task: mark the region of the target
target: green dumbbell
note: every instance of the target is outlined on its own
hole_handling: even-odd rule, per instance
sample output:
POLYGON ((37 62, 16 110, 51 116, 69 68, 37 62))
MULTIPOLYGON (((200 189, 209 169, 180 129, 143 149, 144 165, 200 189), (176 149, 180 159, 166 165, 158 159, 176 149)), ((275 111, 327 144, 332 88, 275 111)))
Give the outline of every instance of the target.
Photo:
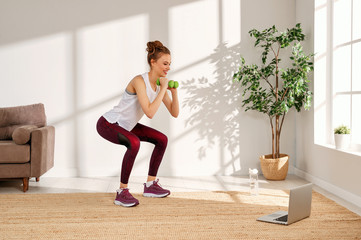
MULTIPOLYGON (((168 83, 168 87, 171 88, 178 88, 179 87, 179 83, 176 81, 170 80, 168 83)), ((159 77, 156 82, 157 85, 160 86, 160 82, 159 77)))
POLYGON ((179 83, 176 81, 174 81, 174 88, 178 88, 179 87, 179 83))

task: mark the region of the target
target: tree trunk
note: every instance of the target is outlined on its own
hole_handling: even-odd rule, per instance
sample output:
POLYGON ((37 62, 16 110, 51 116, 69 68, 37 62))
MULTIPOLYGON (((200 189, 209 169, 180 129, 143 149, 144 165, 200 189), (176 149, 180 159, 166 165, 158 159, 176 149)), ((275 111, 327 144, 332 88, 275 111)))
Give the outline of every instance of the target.
POLYGON ((276 139, 276 145, 275 143, 276 147, 276 158, 279 158, 279 117, 277 114, 276 119, 276 137, 275 135, 276 139))
MULTIPOLYGON (((278 48, 277 54, 275 54, 276 64, 275 62, 276 68, 275 75, 276 83, 275 90, 276 94, 275 99, 277 102, 279 99, 278 95, 279 81, 279 75, 278 64, 279 62, 278 57, 280 46, 278 48)), ((276 124, 276 158, 279 158, 279 117, 280 116, 276 115, 275 126, 276 124)))
POLYGON ((276 154, 278 159, 280 156, 280 132, 278 132, 276 137, 277 145, 276 154))
POLYGON ((272 154, 274 160, 275 158, 275 136, 273 124, 272 119, 270 116, 270 121, 272 133, 272 154))
POLYGON ((282 118, 279 129, 278 136, 278 147, 277 152, 280 157, 280 138, 281 134, 284 121, 285 117, 285 112, 282 117, 282 118))

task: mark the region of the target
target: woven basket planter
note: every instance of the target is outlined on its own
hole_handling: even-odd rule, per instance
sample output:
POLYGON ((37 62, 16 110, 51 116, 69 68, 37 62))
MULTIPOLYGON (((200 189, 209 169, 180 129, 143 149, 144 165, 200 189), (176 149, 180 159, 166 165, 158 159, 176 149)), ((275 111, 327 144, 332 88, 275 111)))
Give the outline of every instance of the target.
POLYGON ((289 156, 286 154, 280 154, 280 158, 273 159, 271 154, 267 154, 269 155, 264 155, 260 156, 261 167, 264 177, 269 180, 283 180, 286 178, 288 170, 289 160, 289 156))

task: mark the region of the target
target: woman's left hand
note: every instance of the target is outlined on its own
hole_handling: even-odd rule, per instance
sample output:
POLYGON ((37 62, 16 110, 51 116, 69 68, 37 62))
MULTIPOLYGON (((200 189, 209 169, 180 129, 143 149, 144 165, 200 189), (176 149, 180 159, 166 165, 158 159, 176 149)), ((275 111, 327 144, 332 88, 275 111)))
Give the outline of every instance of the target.
POLYGON ((167 94, 164 95, 163 102, 173 117, 178 117, 179 113, 179 103, 178 99, 177 88, 169 88, 168 86, 168 88, 171 92, 171 97, 167 94))
POLYGON ((168 86, 168 90, 170 90, 172 94, 176 94, 177 92, 177 88, 169 88, 168 86))

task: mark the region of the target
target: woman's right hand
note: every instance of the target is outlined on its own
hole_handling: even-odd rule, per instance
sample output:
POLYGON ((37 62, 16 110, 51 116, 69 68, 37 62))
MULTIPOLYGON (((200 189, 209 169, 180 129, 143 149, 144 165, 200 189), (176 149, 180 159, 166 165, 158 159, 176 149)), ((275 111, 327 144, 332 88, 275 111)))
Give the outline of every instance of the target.
POLYGON ((168 88, 168 84, 169 80, 168 79, 164 77, 160 77, 159 82, 160 80, 160 87, 163 88, 168 88))

